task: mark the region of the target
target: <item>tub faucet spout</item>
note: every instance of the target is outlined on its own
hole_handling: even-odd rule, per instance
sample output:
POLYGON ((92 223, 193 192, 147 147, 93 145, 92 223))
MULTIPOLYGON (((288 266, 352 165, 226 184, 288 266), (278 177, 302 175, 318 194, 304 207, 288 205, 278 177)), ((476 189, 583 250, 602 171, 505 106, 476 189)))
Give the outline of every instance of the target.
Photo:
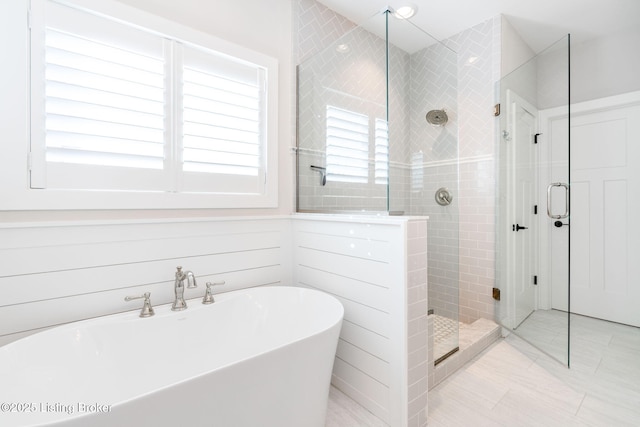
POLYGON ((197 286, 196 279, 193 273, 190 271, 183 272, 181 266, 178 266, 175 275, 175 281, 174 285, 175 299, 172 305, 172 311, 178 311, 186 309, 187 305, 184 299, 184 291, 185 287, 184 282, 187 281, 187 288, 196 288, 197 286))

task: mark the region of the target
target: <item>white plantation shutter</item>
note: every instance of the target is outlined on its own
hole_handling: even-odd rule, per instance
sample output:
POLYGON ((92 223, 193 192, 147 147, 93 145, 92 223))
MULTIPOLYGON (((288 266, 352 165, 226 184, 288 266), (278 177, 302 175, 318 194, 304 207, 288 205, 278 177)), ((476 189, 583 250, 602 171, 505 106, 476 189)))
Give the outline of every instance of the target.
POLYGON ((416 191, 422 190, 424 185, 424 157, 422 151, 411 154, 411 190, 416 191))
POLYGON ((265 192, 267 128, 267 89, 268 67, 180 40, 100 15, 49 0, 33 0, 43 8, 32 19, 32 76, 31 187, 52 189, 148 191, 260 195, 265 192))
POLYGON ((369 120, 368 116, 328 105, 326 109, 326 173, 327 181, 362 183, 368 183, 369 147, 369 120))
POLYGON ((264 157, 261 150, 265 143, 266 112, 263 107, 266 95, 265 88, 266 71, 255 65, 221 55, 217 55, 190 47, 185 47, 183 53, 182 91, 183 95, 183 127, 182 131, 184 183, 185 188, 196 191, 210 189, 212 183, 203 188, 200 184, 208 182, 198 174, 218 174, 217 192, 231 187, 244 192, 259 192, 264 179, 264 157))
POLYGON ((46 33, 45 85, 46 89, 45 97, 47 161, 88 164, 101 164, 161 169, 163 165, 164 99, 163 68, 162 58, 152 58, 75 36, 48 29, 46 33))
POLYGON ((388 184, 389 170, 389 142, 388 121, 381 119, 375 119, 375 127, 374 131, 375 145, 375 184, 388 184))
POLYGON ((32 101, 32 154, 36 160, 33 166, 42 170, 32 171, 31 188, 89 189, 160 190, 167 186, 167 174, 165 170, 165 62, 164 57, 165 43, 161 38, 136 28, 52 2, 46 2, 44 26, 32 30, 35 52, 45 60, 41 63, 32 65, 32 86, 35 97, 32 101))

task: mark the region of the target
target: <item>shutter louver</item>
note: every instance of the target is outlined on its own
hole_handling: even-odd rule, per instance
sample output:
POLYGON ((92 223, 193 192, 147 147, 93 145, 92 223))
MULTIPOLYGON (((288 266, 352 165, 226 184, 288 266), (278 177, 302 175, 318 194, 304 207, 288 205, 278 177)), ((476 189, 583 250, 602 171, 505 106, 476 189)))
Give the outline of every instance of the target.
POLYGON ((326 165, 327 181, 363 183, 368 183, 369 145, 369 139, 368 116, 331 106, 327 106, 326 113, 326 165))
POLYGON ((388 184, 389 172, 389 139, 388 124, 386 120, 376 119, 375 124, 375 184, 388 184))
POLYGON ((45 59, 45 141, 47 162, 159 169, 163 169, 164 153, 164 98, 163 59, 151 57, 77 36, 63 33, 50 28, 45 33, 46 54, 45 59))
POLYGON ((201 71, 185 67, 183 77, 184 82, 183 115, 183 158, 185 171, 257 176, 260 169, 260 89, 256 84, 252 85, 201 71))

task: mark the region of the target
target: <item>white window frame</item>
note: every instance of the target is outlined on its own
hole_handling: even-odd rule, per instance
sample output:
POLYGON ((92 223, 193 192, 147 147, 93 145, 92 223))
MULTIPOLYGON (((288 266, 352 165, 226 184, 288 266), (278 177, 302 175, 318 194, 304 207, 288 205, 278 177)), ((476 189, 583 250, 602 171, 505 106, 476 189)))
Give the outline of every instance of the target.
POLYGON ((265 169, 263 191, 253 194, 154 191, 31 189, 29 175, 38 160, 30 155, 31 124, 30 53, 30 27, 39 25, 37 13, 31 13, 31 9, 39 7, 43 0, 16 0, 2 5, 3 17, 0 21, 0 36, 13 42, 4 44, 0 52, 13 66, 0 71, 0 89, 3 94, 0 104, 2 143, 2 154, 0 158, 0 168, 2 172, 0 210, 73 210, 96 209, 162 209, 257 208, 278 207, 278 182, 277 161, 278 157, 277 130, 278 65, 276 59, 168 20, 119 3, 106 0, 77 0, 61 2, 124 22, 129 22, 161 35, 170 34, 172 38, 262 66, 266 69, 268 78, 266 102, 267 116, 266 130, 267 142, 264 153, 265 169))

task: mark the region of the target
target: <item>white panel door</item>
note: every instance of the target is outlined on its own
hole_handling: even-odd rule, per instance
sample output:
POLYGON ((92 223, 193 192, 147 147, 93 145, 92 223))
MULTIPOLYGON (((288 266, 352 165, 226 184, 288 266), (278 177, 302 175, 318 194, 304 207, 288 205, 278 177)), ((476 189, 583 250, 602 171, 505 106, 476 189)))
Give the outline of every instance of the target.
MULTIPOLYGON (((571 285, 570 306, 571 312, 636 326, 640 326, 640 229, 635 220, 640 210, 640 93, 636 93, 635 103, 629 95, 581 104, 572 107, 571 128, 571 170, 570 261, 571 285)), ((558 275, 566 274, 566 268, 553 272, 558 275)), ((566 233, 564 229, 556 229, 555 233, 566 233)))
POLYGON ((513 201, 510 214, 512 231, 509 239, 512 250, 512 259, 510 272, 514 301, 514 323, 512 327, 516 328, 536 309, 536 295, 533 276, 537 274, 537 243, 536 239, 537 231, 534 209, 536 202, 536 191, 538 159, 537 145, 534 143, 537 123, 537 109, 517 95, 512 91, 507 91, 509 123, 511 135, 508 151, 513 165, 509 198, 513 201))

